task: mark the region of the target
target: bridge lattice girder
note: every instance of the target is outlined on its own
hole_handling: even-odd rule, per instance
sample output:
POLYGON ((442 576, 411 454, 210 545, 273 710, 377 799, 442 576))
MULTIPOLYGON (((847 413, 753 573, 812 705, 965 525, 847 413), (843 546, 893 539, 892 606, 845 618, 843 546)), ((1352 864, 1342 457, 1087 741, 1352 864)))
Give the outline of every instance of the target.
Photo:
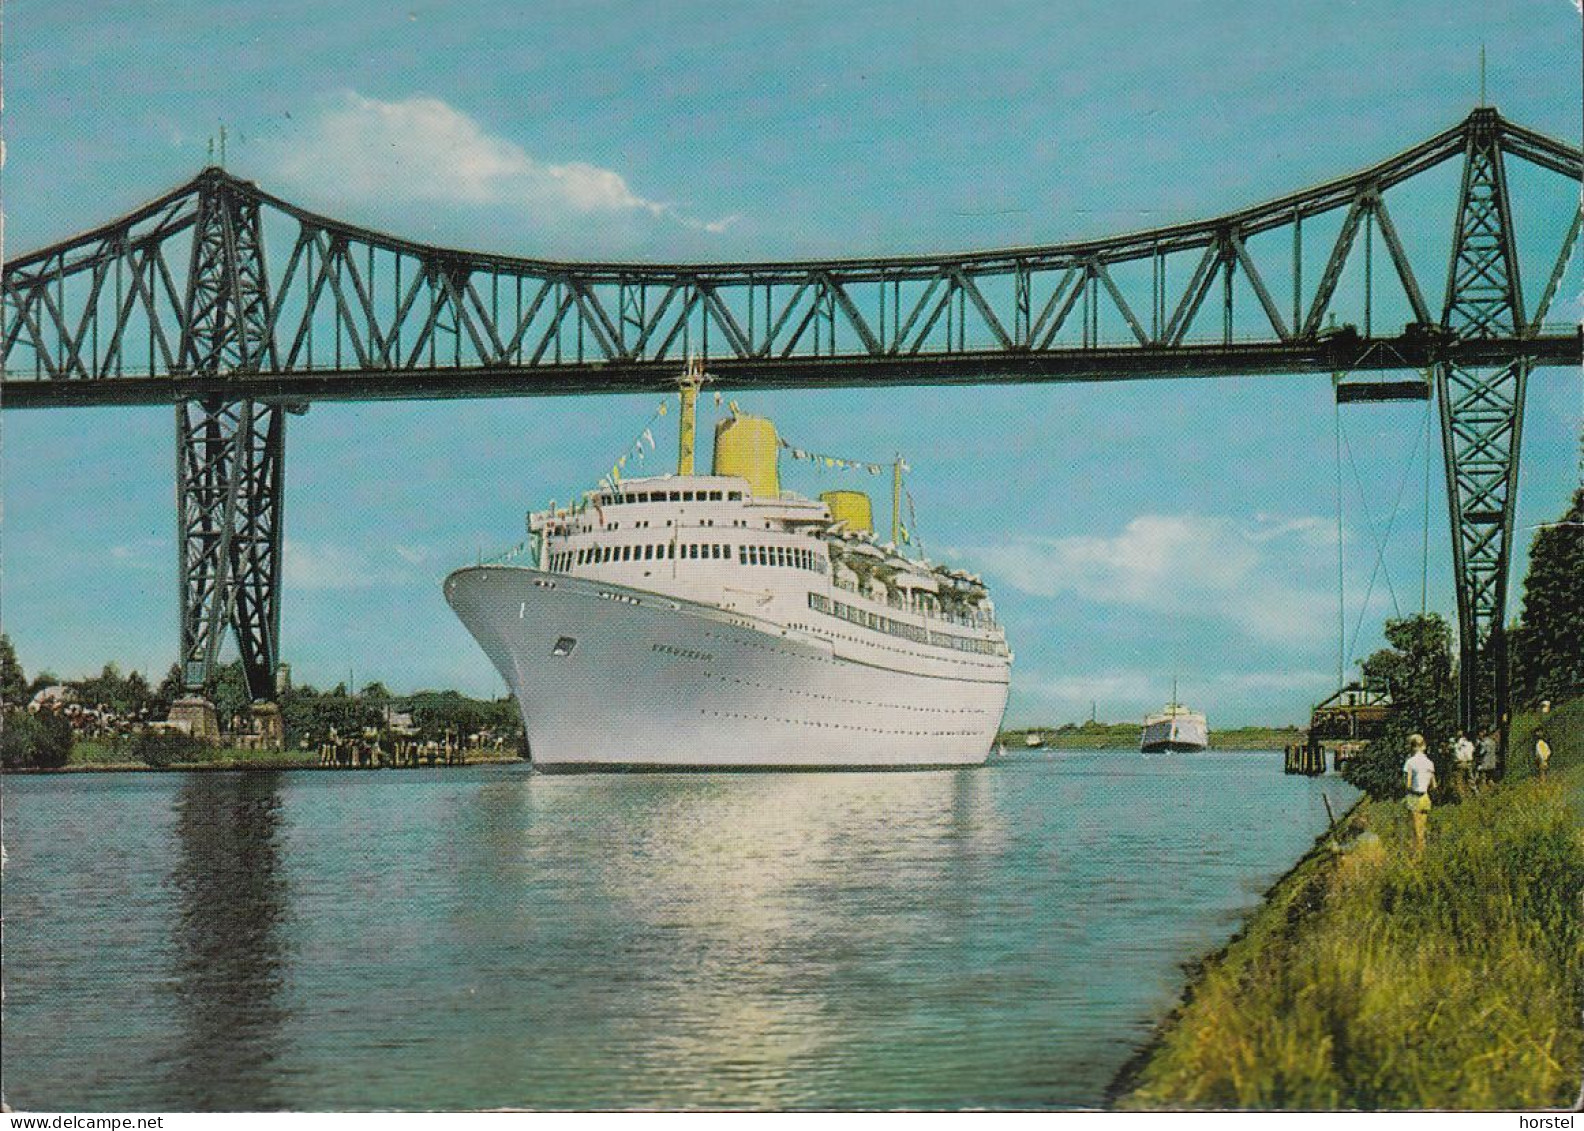
POLYGON ((1462 631, 1465 726, 1504 711, 1506 685, 1478 675, 1500 648, 1525 381, 1533 366, 1584 362, 1579 326, 1546 323, 1580 234, 1581 151, 1479 109, 1455 127, 1354 175, 1210 220, 1058 245, 934 256, 690 265, 557 262, 451 250, 406 241, 309 212, 215 168, 117 221, 6 264, 0 301, 0 405, 10 407, 156 403, 178 404, 183 656, 190 684, 208 676, 226 625, 236 632, 255 696, 268 696, 278 655, 283 407, 315 400, 617 392, 671 388, 684 358, 701 355, 724 385, 787 386, 1074 380, 1433 368, 1440 398, 1462 631), (1460 156, 1464 161, 1451 246, 1446 300, 1437 317, 1414 266, 1435 242, 1419 207, 1398 195, 1460 156), (1521 249, 1509 197, 1511 159, 1535 176, 1568 182, 1564 207, 1535 206, 1537 248, 1521 249), (1545 279, 1526 318, 1521 278, 1526 260, 1545 279))
POLYGON ((1393 191, 1468 153, 1469 137, 1485 129, 1499 153, 1576 182, 1582 176, 1579 150, 1484 112, 1368 170, 1208 221, 1058 245, 937 256, 693 265, 568 263, 465 252, 422 245, 316 215, 215 169, 116 222, 9 263, 5 268, 0 359, 8 404, 168 403, 190 396, 229 395, 291 400, 622 392, 667 387, 687 355, 704 356, 722 383, 789 386, 899 382, 1096 379, 1151 376, 1428 367, 1444 357, 1476 364, 1519 348, 1539 364, 1573 362, 1580 352, 1577 328, 1544 324, 1568 260, 1567 211, 1539 251, 1554 268, 1530 323, 1497 337, 1447 334, 1413 264, 1429 234, 1421 221, 1407 234, 1387 201, 1393 191), (259 295, 255 332, 268 364, 206 370, 183 346, 205 309, 191 306, 185 268, 204 201, 219 197, 257 211, 271 289, 259 295))

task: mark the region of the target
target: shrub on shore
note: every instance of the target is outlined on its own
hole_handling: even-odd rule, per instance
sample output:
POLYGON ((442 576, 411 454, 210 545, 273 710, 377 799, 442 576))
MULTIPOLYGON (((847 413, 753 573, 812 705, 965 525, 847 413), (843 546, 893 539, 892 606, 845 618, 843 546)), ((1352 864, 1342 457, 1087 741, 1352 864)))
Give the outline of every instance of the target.
POLYGON ((1426 740, 1427 752, 1436 765, 1438 779, 1444 784, 1449 780, 1448 745, 1457 732, 1457 708, 1450 626, 1437 614, 1388 620, 1384 632, 1390 647, 1373 653, 1362 665, 1366 681, 1389 685, 1396 708, 1382 735, 1346 763, 1343 774, 1348 781, 1374 798, 1400 797, 1403 787, 1403 764, 1409 756, 1408 736, 1417 732, 1426 740))
POLYGON ((0 721, 0 764, 7 768, 56 768, 67 764, 72 749, 73 738, 70 726, 64 718, 51 714, 34 715, 26 711, 5 711, 0 721))

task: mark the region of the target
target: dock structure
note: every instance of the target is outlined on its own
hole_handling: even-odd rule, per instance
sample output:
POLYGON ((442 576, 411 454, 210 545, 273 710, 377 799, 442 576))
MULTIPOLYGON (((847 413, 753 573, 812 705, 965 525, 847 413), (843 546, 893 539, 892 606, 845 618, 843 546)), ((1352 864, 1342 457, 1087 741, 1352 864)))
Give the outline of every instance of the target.
MULTIPOLYGON (((1330 750, 1334 770, 1340 772, 1347 762, 1383 733, 1395 708, 1388 686, 1367 682, 1348 683, 1316 706, 1312 710, 1307 743, 1317 750, 1321 765, 1317 773, 1324 772, 1325 751, 1330 750)), ((1289 769, 1289 772, 1307 772, 1289 769)))
POLYGON ((1327 772, 1325 748, 1317 744, 1312 735, 1307 742, 1287 745, 1284 749, 1284 772, 1288 774, 1299 774, 1309 776, 1317 776, 1327 772))
POLYGON ((361 769, 468 765, 470 752, 476 759, 491 755, 499 756, 505 749, 504 738, 485 732, 464 736, 455 731, 447 731, 441 739, 419 740, 415 737, 388 734, 369 727, 361 736, 341 736, 332 730, 327 740, 318 746, 318 765, 323 768, 361 769))

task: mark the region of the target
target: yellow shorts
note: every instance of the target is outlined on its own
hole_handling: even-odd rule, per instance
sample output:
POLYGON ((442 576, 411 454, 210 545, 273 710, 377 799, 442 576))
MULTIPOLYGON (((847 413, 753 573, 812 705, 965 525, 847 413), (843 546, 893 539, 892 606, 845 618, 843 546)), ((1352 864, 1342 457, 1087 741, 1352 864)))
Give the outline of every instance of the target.
POLYGON ((1404 803, 1409 812, 1428 812, 1431 808, 1431 802, 1428 794, 1422 794, 1408 793, 1404 799, 1404 803))

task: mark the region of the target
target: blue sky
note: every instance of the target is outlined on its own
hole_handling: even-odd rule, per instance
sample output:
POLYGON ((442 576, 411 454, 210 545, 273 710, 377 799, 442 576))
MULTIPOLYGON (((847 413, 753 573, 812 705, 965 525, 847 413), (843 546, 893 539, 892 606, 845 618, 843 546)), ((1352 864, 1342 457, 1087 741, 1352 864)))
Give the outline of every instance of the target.
MULTIPOLYGON (((1212 215, 1370 164, 1460 120, 1477 101, 1479 46, 1487 47, 1490 100, 1515 121, 1576 143, 1580 132, 1580 12, 1567 0, 1502 3, 769 4, 545 5, 208 4, 52 4, 18 0, 6 7, 6 244, 21 253, 109 219, 196 173, 222 121, 231 169, 306 207, 416 239, 537 256, 679 260, 895 253, 1047 242, 1212 215)), ((1168 696, 1172 676, 1215 725, 1299 720, 1335 680, 1338 629, 1333 408, 1323 376, 1112 385, 737 395, 744 408, 773 415, 791 442, 867 460, 907 452, 925 549, 990 578, 1016 654, 1011 721, 1136 717, 1168 696)), ((644 425, 655 397, 318 406, 289 422, 284 653, 299 679, 499 691, 499 680, 441 600, 438 581, 450 567, 517 541, 525 508, 591 484, 644 425)), ((8 412, 0 416, 4 509, 0 612, 27 668, 82 675, 109 661, 160 672, 174 659, 176 603, 172 409, 8 412)), ((1347 410, 1343 548, 1350 660, 1376 647, 1381 616, 1419 608, 1424 504, 1423 405, 1347 410), (1384 577, 1369 578, 1398 489, 1384 577)), ((1517 549, 1526 552, 1530 527, 1559 513, 1578 478, 1579 375, 1537 372, 1527 410, 1517 549)), ((1454 615, 1437 439, 1430 503, 1429 606, 1454 615)), ((791 466, 788 485, 811 492, 845 482, 791 466)), ((1578 256, 1557 318, 1577 317, 1578 256)))

